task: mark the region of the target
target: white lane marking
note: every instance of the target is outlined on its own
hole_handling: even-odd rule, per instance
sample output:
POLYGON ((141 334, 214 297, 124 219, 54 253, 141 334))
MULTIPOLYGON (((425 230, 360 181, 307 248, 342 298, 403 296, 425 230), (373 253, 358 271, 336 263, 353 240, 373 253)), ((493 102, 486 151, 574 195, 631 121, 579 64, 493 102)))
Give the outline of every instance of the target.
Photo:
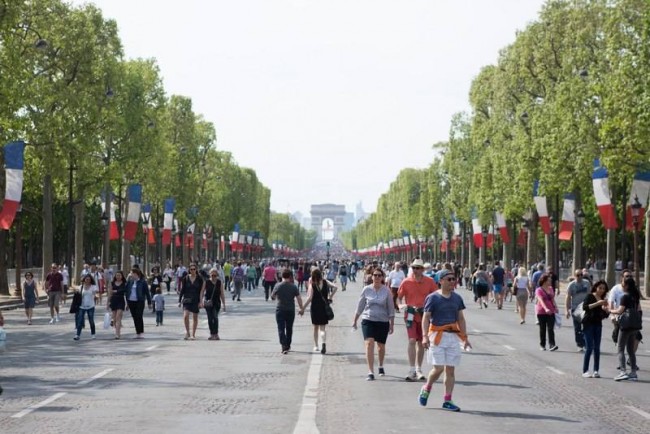
POLYGON ((307 380, 304 391, 303 398, 297 422, 293 432, 295 434, 320 434, 316 422, 316 415, 321 366, 322 368, 322 357, 312 355, 310 366, 308 371, 307 380))
POLYGON ((474 333, 475 333, 479 334, 484 332, 481 330, 476 329, 472 329, 473 334, 474 333))
POLYGON ((515 351, 515 348, 509 345, 503 345, 504 347, 505 348, 511 351, 515 351))
POLYGON ((27 408, 11 416, 13 418, 21 418, 26 415, 33 411, 45 406, 62 397, 68 393, 59 392, 42 401, 27 408))
POLYGON ((625 408, 627 408, 632 411, 638 414, 647 419, 650 419, 650 413, 648 413, 642 410, 636 408, 632 406, 625 406, 625 408))
POLYGON ((550 366, 546 366, 546 368, 555 373, 559 375, 565 375, 565 373, 556 368, 550 366))
POLYGON ((159 347, 159 345, 155 345, 151 346, 147 348, 145 348, 145 351, 151 351, 159 347))
POLYGON ((88 379, 83 380, 78 382, 77 384, 80 385, 86 385, 93 381, 102 377, 114 370, 113 368, 109 368, 99 373, 88 379))

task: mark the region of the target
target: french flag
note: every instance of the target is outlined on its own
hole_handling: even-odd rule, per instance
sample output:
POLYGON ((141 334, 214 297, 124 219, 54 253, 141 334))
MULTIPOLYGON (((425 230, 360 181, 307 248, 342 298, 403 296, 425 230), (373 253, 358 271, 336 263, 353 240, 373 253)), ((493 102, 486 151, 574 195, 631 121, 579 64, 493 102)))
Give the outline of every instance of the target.
POLYGON ((558 236, 560 240, 569 241, 572 237, 575 220, 575 195, 571 193, 564 195, 563 208, 559 234, 558 236))
POLYGON ((550 219, 548 213, 546 197, 544 196, 538 196, 539 185, 539 181, 535 179, 533 191, 534 201, 538 215, 540 224, 544 233, 547 235, 551 234, 550 219))
POLYGON ((640 230, 645 216, 645 212, 650 194, 650 172, 637 172, 634 177, 630 193, 630 197, 626 211, 626 230, 630 231, 634 231, 634 221, 632 211, 632 207, 636 197, 642 206, 639 211, 639 218, 637 224, 637 229, 640 230))
POLYGON ((162 245, 166 246, 171 244, 171 235, 173 227, 173 216, 175 205, 175 201, 172 197, 164 200, 164 215, 163 224, 162 245))
MULTIPOLYGON (((119 234, 116 217, 116 206, 113 202, 113 194, 109 193, 108 195, 110 203, 109 205, 110 209, 109 216, 109 240, 111 241, 119 239, 119 234)), ((106 208, 106 197, 107 195, 105 191, 102 191, 101 194, 102 206, 102 213, 106 208)))
POLYGON ((143 224, 143 231, 147 236, 147 244, 151 245, 155 244, 155 234, 153 229, 153 225, 152 221, 151 214, 152 207, 150 203, 147 203, 142 206, 143 224), (145 225, 144 222, 146 219, 147 223, 145 225))
POLYGON ((142 198, 142 186, 139 184, 132 184, 127 187, 128 209, 124 233, 124 239, 130 242, 134 241, 138 230, 138 223, 140 218, 142 198))
POLYGON ((496 222, 503 244, 510 244, 510 238, 509 233, 507 229, 506 220, 504 214, 496 211, 495 216, 496 222))
POLYGON ((25 145, 24 141, 14 141, 5 145, 4 150, 4 155, 6 179, 6 191, 2 209, 0 212, 0 228, 7 231, 12 225, 16 214, 20 206, 23 187, 24 151, 25 145))
POLYGON ((594 159, 594 170, 592 176, 593 189, 596 202, 603 226, 606 230, 617 229, 617 224, 614 207, 611 202, 610 192, 608 182, 608 172, 606 168, 600 165, 599 159, 594 159))
POLYGON ((475 212, 473 212, 474 215, 472 219, 473 239, 475 247, 480 248, 483 246, 483 239, 481 229, 482 229, 480 224, 479 221, 478 217, 475 216, 475 212))

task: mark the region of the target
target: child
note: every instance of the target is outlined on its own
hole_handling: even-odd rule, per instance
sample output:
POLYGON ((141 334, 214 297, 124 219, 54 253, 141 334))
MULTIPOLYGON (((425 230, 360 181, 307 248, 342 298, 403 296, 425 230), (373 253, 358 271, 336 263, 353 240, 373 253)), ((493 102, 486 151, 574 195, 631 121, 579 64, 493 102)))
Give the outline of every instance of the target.
POLYGON ((163 314, 165 302, 165 298, 162 294, 162 289, 159 285, 156 290, 156 294, 154 295, 153 300, 154 307, 156 314, 156 326, 163 326, 163 314))

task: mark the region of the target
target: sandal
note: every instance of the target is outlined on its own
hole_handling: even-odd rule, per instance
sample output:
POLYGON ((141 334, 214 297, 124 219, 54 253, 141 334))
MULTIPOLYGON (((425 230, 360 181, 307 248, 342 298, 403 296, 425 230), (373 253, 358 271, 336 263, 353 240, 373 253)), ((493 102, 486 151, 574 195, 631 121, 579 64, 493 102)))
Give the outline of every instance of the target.
POLYGON ((184 340, 189 340, 190 336, 189 338, 189 335, 185 335, 184 340))

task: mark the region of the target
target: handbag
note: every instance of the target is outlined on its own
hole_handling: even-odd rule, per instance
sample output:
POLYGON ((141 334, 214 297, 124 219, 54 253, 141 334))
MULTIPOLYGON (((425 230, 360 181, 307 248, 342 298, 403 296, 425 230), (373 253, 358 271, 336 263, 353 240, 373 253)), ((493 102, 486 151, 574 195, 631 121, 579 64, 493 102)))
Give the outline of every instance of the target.
POLYGON ((110 313, 106 312, 104 316, 103 323, 103 329, 106 330, 110 329, 111 327, 111 317, 110 313))
POLYGON ((213 290, 211 298, 209 300, 205 300, 204 303, 204 307, 207 308, 212 308, 214 305, 213 301, 215 293, 216 293, 217 289, 215 283, 213 290))
POLYGON ((624 312, 620 316, 618 320, 619 328, 624 331, 631 330, 642 330, 642 312, 638 310, 638 305, 634 308, 626 308, 624 312))
MULTIPOLYGON (((328 321, 330 321, 334 319, 334 312, 329 302, 328 301, 323 295, 322 291, 319 288, 318 291, 325 304, 325 311, 328 321)), ((326 288, 327 284, 325 282, 322 288, 326 288)))
POLYGON ((579 323, 583 323, 587 316, 587 311, 584 310, 583 303, 581 303, 572 311, 572 315, 575 320, 581 322, 579 323))
POLYGON ((559 328, 558 329, 562 327, 562 316, 560 313, 556 313, 554 314, 555 320, 555 328, 559 328))

